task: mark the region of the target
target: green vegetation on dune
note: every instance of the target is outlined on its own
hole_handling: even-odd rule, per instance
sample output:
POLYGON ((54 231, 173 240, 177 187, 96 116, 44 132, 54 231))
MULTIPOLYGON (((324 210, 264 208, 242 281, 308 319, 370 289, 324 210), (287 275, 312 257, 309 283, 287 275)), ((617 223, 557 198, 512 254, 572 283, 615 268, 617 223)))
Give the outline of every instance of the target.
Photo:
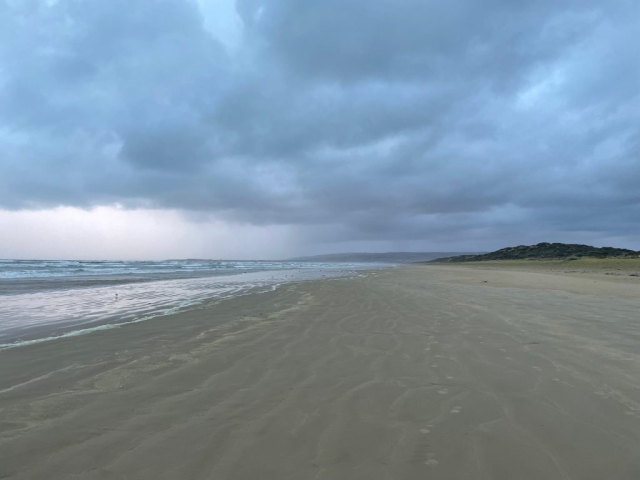
POLYGON ((504 248, 491 253, 476 255, 461 255, 436 259, 432 262, 441 263, 480 262, 497 261, 533 261, 552 260, 576 262, 591 259, 601 259, 625 261, 640 258, 640 253, 632 250, 608 247, 596 247, 578 244, 548 243, 541 243, 531 246, 524 245, 504 248))

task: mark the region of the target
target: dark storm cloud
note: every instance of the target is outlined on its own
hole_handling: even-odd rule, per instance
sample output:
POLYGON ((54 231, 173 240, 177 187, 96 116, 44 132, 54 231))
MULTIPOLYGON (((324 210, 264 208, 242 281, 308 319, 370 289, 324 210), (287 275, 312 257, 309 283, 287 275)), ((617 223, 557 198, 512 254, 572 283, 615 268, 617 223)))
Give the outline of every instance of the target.
POLYGON ((100 1, 96 0, 22 1, 0 1, 0 206, 7 208, 44 208, 59 205, 87 206, 111 203, 212 213, 252 224, 307 224, 327 240, 418 239, 479 238, 530 238, 536 232, 588 232, 591 238, 634 237, 640 230, 640 68, 637 56, 640 9, 635 1, 507 1, 331 0, 320 2, 297 0, 238 0, 236 8, 243 27, 241 44, 228 49, 206 25, 197 3, 185 0, 100 1))

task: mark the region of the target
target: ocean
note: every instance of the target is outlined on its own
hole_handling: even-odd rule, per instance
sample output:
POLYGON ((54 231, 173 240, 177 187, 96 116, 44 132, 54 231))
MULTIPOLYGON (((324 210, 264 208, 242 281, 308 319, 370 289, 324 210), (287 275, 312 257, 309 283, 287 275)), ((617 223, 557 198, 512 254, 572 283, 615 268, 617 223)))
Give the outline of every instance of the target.
POLYGON ((44 261, 20 260, 0 260, 0 349, 29 345, 67 336, 80 335, 103 329, 114 328, 191 308, 211 299, 223 299, 245 294, 272 291, 284 283, 356 275, 363 270, 381 266, 372 264, 257 261, 187 260, 147 261, 82 261, 66 260, 44 261))

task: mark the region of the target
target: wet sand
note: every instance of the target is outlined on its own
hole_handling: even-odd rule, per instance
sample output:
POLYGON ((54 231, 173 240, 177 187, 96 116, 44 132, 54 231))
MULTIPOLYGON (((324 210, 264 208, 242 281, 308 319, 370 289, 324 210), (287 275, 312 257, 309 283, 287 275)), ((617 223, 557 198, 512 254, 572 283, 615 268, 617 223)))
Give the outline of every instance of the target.
POLYGON ((290 284, 270 293, 240 297, 179 314, 103 332, 0 352, 0 478, 41 479, 332 479, 546 479, 606 480, 640 478, 640 283, 601 276, 477 269, 445 266, 417 266, 381 271, 368 277, 290 284))

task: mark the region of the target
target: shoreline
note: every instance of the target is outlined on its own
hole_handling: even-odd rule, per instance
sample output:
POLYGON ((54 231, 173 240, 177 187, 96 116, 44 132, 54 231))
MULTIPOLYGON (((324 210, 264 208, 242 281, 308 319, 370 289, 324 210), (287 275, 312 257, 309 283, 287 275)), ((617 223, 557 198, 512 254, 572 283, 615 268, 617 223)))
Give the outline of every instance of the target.
POLYGON ((273 479, 292 478, 344 479, 493 478, 549 479, 584 478, 636 479, 640 464, 635 445, 640 444, 640 386, 635 375, 640 367, 640 327, 636 312, 640 310, 640 285, 564 275, 420 265, 375 271, 368 276, 289 283, 272 292, 238 297, 120 328, 0 352, 0 475, 18 479, 115 478, 273 479))
POLYGON ((179 303, 167 309, 152 313, 148 315, 127 320, 123 318, 117 318, 112 321, 102 322, 92 322, 84 324, 67 326, 55 324, 36 327, 29 329, 16 329, 16 332, 5 332, 10 341, 6 343, 0 343, 0 351, 8 349, 18 348, 87 335, 101 331, 115 329, 153 320, 167 316, 180 315, 188 312, 193 309, 206 307, 212 304, 246 295, 259 295, 276 289, 284 284, 275 284, 269 289, 265 290, 255 287, 244 292, 220 297, 213 297, 200 301, 196 301, 187 304, 179 303), (87 326, 83 328, 77 328, 83 325, 87 326))
POLYGON ((111 285, 77 287, 73 278, 65 280, 71 287, 54 291, 44 291, 0 296, 0 350, 49 341, 59 338, 82 335, 96 331, 117 328, 127 324, 147 321, 170 314, 187 310, 214 300, 230 298, 235 296, 265 292, 291 282, 356 275, 369 269, 334 268, 303 268, 299 269, 232 272, 222 275, 192 276, 181 278, 158 278, 152 281, 136 282, 123 285, 111 285))

